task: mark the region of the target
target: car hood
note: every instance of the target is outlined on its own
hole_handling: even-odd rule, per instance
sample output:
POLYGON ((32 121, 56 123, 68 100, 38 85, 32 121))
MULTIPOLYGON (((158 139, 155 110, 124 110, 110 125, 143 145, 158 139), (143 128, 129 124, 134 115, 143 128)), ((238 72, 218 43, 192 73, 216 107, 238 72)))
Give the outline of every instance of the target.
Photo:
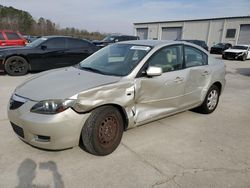
POLYGON ((83 70, 79 69, 75 67, 66 67, 68 68, 63 68, 55 70, 47 71, 39 74, 29 79, 15 89, 15 94, 27 98, 31 100, 38 101, 50 99, 62 99, 69 98, 83 91, 100 86, 109 84, 117 82, 122 79, 120 77, 104 75, 83 70))
POLYGON ((246 52, 247 50, 233 49, 228 49, 223 52, 226 52, 239 53, 246 52))

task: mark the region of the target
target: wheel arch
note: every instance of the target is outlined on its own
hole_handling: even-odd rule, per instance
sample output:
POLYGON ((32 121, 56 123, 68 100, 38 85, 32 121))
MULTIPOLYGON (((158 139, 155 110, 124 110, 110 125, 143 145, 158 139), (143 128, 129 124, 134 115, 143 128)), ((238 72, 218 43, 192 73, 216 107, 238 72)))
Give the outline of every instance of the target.
POLYGON ((124 130, 126 130, 128 126, 129 122, 127 114, 125 109, 121 105, 113 103, 108 103, 110 104, 105 104, 97 107, 97 108, 103 106, 112 106, 116 108, 120 113, 123 119, 124 123, 124 130))
MULTIPOLYGON (((90 113, 94 110, 101 107, 106 106, 112 106, 117 109, 120 113, 122 117, 124 124, 124 131, 128 129, 127 128, 129 123, 129 121, 126 110, 121 105, 113 103, 105 103, 107 104, 103 104, 92 109, 87 112, 90 113)), ((79 112, 75 111, 78 113, 87 113, 85 112, 79 112)))
POLYGON ((10 57, 14 57, 15 56, 24 58, 27 62, 28 64, 28 66, 29 70, 28 68, 29 72, 31 70, 31 66, 29 61, 27 57, 25 55, 19 54, 13 54, 6 56, 6 58, 4 60, 4 65, 5 63, 10 57))
POLYGON ((219 96, 221 94, 222 86, 221 82, 217 81, 215 82, 211 85, 215 85, 219 90, 219 96))

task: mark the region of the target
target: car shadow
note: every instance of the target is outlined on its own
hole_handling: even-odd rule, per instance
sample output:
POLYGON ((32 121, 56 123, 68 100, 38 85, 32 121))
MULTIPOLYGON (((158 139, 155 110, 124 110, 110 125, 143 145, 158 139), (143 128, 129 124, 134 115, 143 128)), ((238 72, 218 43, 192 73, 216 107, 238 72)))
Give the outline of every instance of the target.
POLYGON ((242 75, 245 76, 249 76, 250 78, 250 68, 237 68, 236 71, 237 73, 242 75))

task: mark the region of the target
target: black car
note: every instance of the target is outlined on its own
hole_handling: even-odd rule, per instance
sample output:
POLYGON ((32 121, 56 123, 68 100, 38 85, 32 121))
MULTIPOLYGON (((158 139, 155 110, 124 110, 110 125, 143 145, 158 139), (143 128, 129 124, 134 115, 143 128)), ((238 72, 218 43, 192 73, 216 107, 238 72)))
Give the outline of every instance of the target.
POLYGON ((184 41, 192 43, 197 45, 200 46, 208 51, 208 47, 205 41, 199 40, 192 40, 194 39, 190 40, 188 39, 184 39, 179 41, 184 41))
POLYGON ((98 48, 93 44, 90 41, 70 37, 60 36, 49 36, 43 37, 37 39, 33 42, 24 47, 18 47, 0 48, 0 72, 4 71, 10 75, 16 76, 25 74, 29 71, 40 71, 68 66, 76 64, 95 52, 98 48))
POLYGON ((138 40, 139 40, 139 37, 138 36, 122 35, 110 35, 106 37, 103 40, 99 41, 93 41, 94 44, 100 48, 104 47, 112 43, 120 42, 123 41, 138 40))
POLYGON ((215 45, 211 47, 210 52, 212 54, 222 54, 224 50, 231 48, 233 46, 229 43, 219 43, 215 44, 215 45))

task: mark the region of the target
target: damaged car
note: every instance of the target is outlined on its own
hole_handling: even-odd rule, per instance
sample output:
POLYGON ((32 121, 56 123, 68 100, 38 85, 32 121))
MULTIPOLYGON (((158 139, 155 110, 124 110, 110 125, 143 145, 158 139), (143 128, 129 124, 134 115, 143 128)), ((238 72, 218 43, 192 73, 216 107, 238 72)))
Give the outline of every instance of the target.
POLYGON ((225 59, 241 60, 244 61, 248 59, 250 59, 250 45, 236 45, 231 48, 226 50, 222 53, 222 58, 225 59))
POLYGON ((26 81, 16 88, 10 99, 8 110, 8 117, 15 133, 24 141, 36 147, 53 150, 69 148, 76 146, 82 143, 86 151, 95 155, 107 155, 113 152, 118 146, 125 130, 157 120, 173 114, 192 109, 205 114, 212 113, 216 108, 225 85, 225 66, 223 62, 210 56, 208 52, 197 45, 181 41, 171 41, 139 40, 118 43, 107 46, 75 66, 53 70, 41 73, 26 81))

